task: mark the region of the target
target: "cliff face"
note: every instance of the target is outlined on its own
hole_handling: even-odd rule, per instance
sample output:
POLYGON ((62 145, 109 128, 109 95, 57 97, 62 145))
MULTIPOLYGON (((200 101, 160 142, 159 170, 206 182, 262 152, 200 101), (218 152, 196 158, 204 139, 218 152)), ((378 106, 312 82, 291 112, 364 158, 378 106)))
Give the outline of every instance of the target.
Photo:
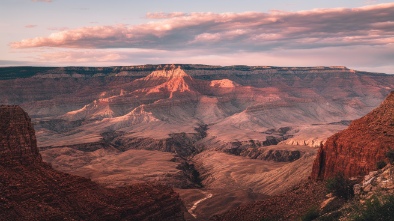
POLYGON ((29 116, 18 106, 0 106, 0 113, 0 206, 0 220, 183 220, 184 207, 178 195, 171 188, 159 185, 147 184, 137 184, 121 188, 107 189, 87 179, 55 171, 47 164, 42 162, 37 146, 33 128, 29 116))
POLYGON ((35 133, 29 117, 27 113, 23 111, 23 109, 17 106, 0 106, 0 157, 4 160, 11 158, 20 160, 31 161, 37 160, 40 161, 41 157, 39 154, 35 133))
POLYGON ((311 175, 313 179, 326 179, 334 176, 336 173, 341 172, 347 177, 357 176, 366 174, 370 171, 376 169, 376 164, 378 161, 385 160, 385 154, 390 148, 394 148, 394 92, 391 92, 388 97, 384 100, 380 106, 365 116, 352 122, 348 128, 330 137, 324 145, 320 149, 316 158, 311 175))

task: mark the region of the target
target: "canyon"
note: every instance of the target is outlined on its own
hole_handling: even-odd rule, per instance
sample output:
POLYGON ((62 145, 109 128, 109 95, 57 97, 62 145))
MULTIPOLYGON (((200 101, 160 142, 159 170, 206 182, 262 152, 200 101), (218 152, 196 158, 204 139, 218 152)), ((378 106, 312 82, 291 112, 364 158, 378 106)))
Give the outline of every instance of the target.
MULTIPOLYGON (((310 180, 302 181, 285 191, 270 198, 253 202, 233 208, 219 215, 214 216, 212 220, 259 220, 263 219, 284 220, 296 220, 312 208, 319 208, 315 220, 354 220, 355 215, 359 215, 363 208, 368 207, 367 201, 373 199, 380 199, 384 196, 392 196, 394 187, 393 182, 393 157, 392 153, 394 125, 394 92, 391 92, 379 106, 364 116, 353 121, 348 128, 329 137, 325 143, 321 145, 313 164, 310 180), (328 192, 325 186, 327 182, 337 179, 339 173, 352 184, 354 198, 347 203, 345 199, 328 192)), ((360 220, 378 220, 369 218, 360 220)), ((387 206, 390 212, 393 207, 387 206)))
POLYGON ((179 197, 170 187, 148 183, 132 185, 121 188, 105 188, 88 179, 56 171, 48 164, 43 162, 37 147, 34 129, 26 112, 17 106, 0 106, 0 185, 1 196, 0 201, 0 220, 133 220, 184 220, 185 209, 179 197))
MULTIPOLYGON (((276 196, 285 198, 282 194, 297 185, 304 190, 310 184, 300 185, 310 176, 316 155, 321 156, 320 146, 332 143, 331 135, 346 128, 355 119, 362 117, 379 105, 394 87, 394 76, 353 70, 340 66, 326 67, 216 66, 179 64, 175 65, 148 65, 121 67, 16 67, 0 68, 0 104, 20 105, 32 118, 42 159, 57 170, 84 177, 110 188, 123 188, 129 185, 143 185, 148 182, 172 187, 178 193, 191 214, 187 219, 206 220, 242 205, 276 196)), ((314 192, 301 192, 312 197, 314 192)), ((294 217, 300 213, 293 213, 286 217, 294 217)))

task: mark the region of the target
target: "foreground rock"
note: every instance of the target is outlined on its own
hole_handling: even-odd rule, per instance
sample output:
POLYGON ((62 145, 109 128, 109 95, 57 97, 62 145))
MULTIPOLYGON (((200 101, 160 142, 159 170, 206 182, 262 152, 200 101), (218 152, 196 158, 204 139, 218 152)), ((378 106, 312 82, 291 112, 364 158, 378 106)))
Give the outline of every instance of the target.
POLYGON ((137 184, 126 187, 110 189, 101 186, 88 179, 55 171, 47 164, 43 162, 37 148, 34 130, 27 114, 18 106, 0 106, 0 218, 4 220, 184 220, 183 215, 185 209, 178 195, 171 189, 165 186, 149 184, 137 184))
POLYGON ((363 180, 358 184, 354 185, 354 191, 356 196, 361 200, 365 200, 371 198, 371 196, 378 194, 382 195, 393 194, 394 192, 394 167, 391 165, 387 165, 386 167, 376 171, 371 171, 368 175, 364 176, 363 180))
POLYGON ((327 141, 321 148, 315 161, 311 175, 313 179, 326 179, 334 176, 338 173, 343 173, 346 177, 350 177, 364 175, 371 171, 376 169, 377 162, 387 160, 385 155, 394 145, 394 92, 391 92, 384 102, 377 108, 365 116, 352 122, 348 128, 330 137, 327 141))

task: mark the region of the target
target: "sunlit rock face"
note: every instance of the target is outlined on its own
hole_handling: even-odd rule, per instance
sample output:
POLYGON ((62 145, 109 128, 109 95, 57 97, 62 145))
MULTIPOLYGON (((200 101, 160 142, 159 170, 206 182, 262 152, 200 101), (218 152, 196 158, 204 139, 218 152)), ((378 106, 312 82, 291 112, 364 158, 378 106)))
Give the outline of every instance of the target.
POLYGON ((118 139, 126 140, 131 137, 148 138, 159 140, 166 139, 175 133, 195 133, 195 128, 208 124, 205 141, 217 148, 229 148, 227 143, 253 141, 269 143, 272 136, 287 144, 318 146, 330 135, 345 128, 350 121, 366 114, 380 103, 393 87, 394 77, 390 75, 371 73, 350 70, 344 67, 315 67, 303 68, 231 66, 226 67, 199 65, 144 65, 142 66, 98 68, 71 67, 67 68, 4 68, 0 70, 7 73, 0 82, 1 87, 0 102, 4 104, 17 104, 22 106, 32 117, 36 127, 39 146, 55 146, 82 143, 97 142, 103 139, 102 134, 115 131, 122 132, 118 139), (290 128, 285 136, 276 134, 268 134, 272 130, 276 131, 285 127, 290 128))
POLYGON ((342 173, 347 177, 366 175, 370 171, 375 170, 377 162, 384 160, 388 161, 385 155, 394 145, 394 92, 391 92, 387 98, 383 101, 381 105, 363 117, 352 122, 348 128, 328 138, 327 142, 320 149, 317 157, 314 163, 312 174, 312 178, 317 179, 327 179, 333 177, 338 173, 342 173))

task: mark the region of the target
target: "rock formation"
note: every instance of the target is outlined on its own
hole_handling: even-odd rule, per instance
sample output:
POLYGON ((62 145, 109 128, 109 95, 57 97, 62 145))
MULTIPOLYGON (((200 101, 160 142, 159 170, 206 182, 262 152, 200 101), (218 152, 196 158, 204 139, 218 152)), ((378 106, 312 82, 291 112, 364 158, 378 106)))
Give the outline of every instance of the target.
POLYGON ((354 119, 364 115, 381 102, 394 86, 394 76, 350 70, 344 67, 301 67, 228 66, 186 65, 149 65, 122 67, 74 67, 58 68, 10 67, 0 68, 0 103, 19 105, 28 111, 36 126, 39 146, 61 146, 100 141, 102 133, 123 130, 126 136, 118 139, 139 138, 167 139, 171 133, 193 133, 195 128, 200 125, 209 124, 207 135, 213 143, 255 140, 259 142, 267 141, 269 137, 282 138, 281 134, 269 134, 264 132, 288 127, 293 129, 284 136, 291 139, 288 143, 316 146, 333 132, 345 129, 345 125, 335 125, 331 123, 354 119))
POLYGON ((23 111, 21 107, 15 106, 0 106, 0 158, 4 161, 10 160, 29 161, 40 161, 41 159, 37 145, 35 134, 30 118, 27 113, 23 111))
POLYGON ((371 171, 376 169, 377 162, 387 160, 385 156, 386 152, 394 147, 394 92, 391 92, 387 98, 383 101, 381 105, 365 116, 352 122, 348 128, 330 137, 325 144, 321 147, 315 160, 311 176, 314 179, 326 179, 335 176, 336 173, 343 173, 346 177, 350 177, 364 175, 371 171))
POLYGON ((182 202, 173 190, 165 186, 149 184, 137 184, 125 187, 111 189, 105 188, 85 178, 74 176, 53 170, 50 165, 42 162, 37 146, 33 127, 28 116, 19 106, 0 106, 0 220, 184 220, 183 215, 185 209, 182 202))

